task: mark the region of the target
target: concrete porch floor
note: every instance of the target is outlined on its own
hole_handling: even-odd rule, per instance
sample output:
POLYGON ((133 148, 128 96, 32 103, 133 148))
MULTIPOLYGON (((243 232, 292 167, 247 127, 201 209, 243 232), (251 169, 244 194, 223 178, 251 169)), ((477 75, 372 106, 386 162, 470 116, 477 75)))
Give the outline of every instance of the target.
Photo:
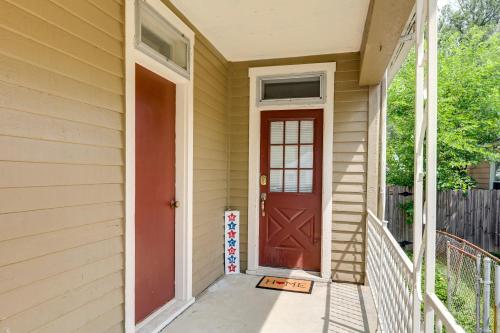
POLYGON ((377 325, 376 313, 369 287, 350 284, 338 283, 321 283, 315 282, 312 295, 255 288, 261 277, 243 274, 224 277, 206 290, 189 309, 176 319, 161 332, 168 333, 253 333, 258 332, 272 333, 357 332, 375 332, 377 325))

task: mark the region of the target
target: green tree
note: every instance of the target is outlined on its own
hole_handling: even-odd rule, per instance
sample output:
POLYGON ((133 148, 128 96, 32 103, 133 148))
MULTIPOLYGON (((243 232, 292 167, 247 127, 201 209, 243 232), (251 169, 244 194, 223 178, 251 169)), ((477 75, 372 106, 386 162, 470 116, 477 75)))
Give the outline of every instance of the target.
POLYGON ((485 27, 487 26, 494 30, 498 24, 500 19, 500 0, 454 0, 444 6, 441 11, 440 16, 440 32, 455 31, 464 34, 472 27, 476 26, 485 27))
MULTIPOLYGON (((474 186, 474 180, 467 175, 467 168, 482 161, 499 159, 500 155, 494 146, 500 135, 500 46, 499 33, 488 27, 471 26, 463 33, 457 29, 449 29, 441 33, 438 56, 438 188, 443 189, 466 189, 474 186)), ((409 186, 413 184, 414 101, 415 63, 415 54, 413 50, 390 86, 388 96, 388 146, 387 150, 388 162, 388 183, 409 186)))

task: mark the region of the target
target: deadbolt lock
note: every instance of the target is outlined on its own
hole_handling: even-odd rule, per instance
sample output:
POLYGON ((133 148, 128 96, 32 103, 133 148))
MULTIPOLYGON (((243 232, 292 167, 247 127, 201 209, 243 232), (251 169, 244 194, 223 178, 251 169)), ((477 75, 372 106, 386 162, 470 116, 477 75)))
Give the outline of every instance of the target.
POLYGON ((260 178, 260 185, 263 186, 267 185, 267 176, 265 175, 261 175, 260 178))

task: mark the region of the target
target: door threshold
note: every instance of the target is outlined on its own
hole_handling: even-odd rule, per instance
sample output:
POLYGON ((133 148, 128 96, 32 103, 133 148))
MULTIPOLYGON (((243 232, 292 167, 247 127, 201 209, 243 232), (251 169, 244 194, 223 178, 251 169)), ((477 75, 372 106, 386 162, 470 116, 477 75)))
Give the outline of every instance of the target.
POLYGON ((174 299, 170 301, 160 308, 151 314, 142 321, 135 326, 135 333, 155 333, 159 332, 163 329, 190 306, 194 303, 195 299, 193 298, 186 300, 174 299))
POLYGON ((267 275, 272 276, 288 278, 301 279, 319 282, 329 282, 331 281, 330 277, 322 277, 319 272, 307 271, 299 269, 289 269, 258 266, 256 270, 247 270, 246 274, 252 275, 263 276, 267 275))

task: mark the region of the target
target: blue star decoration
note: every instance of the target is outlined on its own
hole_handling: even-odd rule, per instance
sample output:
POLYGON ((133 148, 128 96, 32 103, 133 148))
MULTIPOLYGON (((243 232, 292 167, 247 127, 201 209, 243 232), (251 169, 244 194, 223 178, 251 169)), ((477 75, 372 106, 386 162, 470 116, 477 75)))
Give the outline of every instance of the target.
POLYGON ((228 240, 228 245, 230 246, 234 246, 236 245, 236 241, 235 239, 232 239, 228 240))
POLYGON ((230 222, 228 225, 229 229, 231 230, 235 230, 236 226, 237 225, 233 222, 230 222))
POLYGON ((238 259, 234 256, 232 254, 229 258, 228 256, 228 262, 232 264, 236 263, 236 259, 238 259))

